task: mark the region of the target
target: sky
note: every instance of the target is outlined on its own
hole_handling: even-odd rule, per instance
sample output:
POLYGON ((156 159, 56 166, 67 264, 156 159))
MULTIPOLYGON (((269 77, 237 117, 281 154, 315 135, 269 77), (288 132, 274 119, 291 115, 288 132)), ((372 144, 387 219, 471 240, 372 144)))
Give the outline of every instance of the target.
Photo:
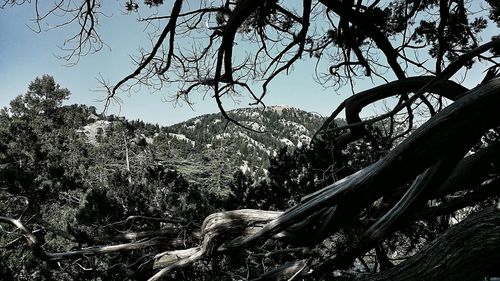
MULTIPOLYGON (((133 71, 130 55, 137 54, 139 46, 148 47, 150 43, 141 24, 137 22, 137 15, 127 15, 121 6, 126 1, 104 1, 104 10, 108 17, 100 17, 100 33, 108 47, 95 54, 82 57, 76 66, 67 66, 67 62, 57 57, 65 54, 59 49, 65 39, 74 34, 70 28, 62 28, 36 33, 30 29, 35 10, 31 4, 0 9, 0 107, 8 106, 9 102, 15 97, 26 92, 28 84, 38 76, 50 73, 63 88, 68 88, 72 94, 67 104, 77 103, 95 106, 99 110, 103 110, 105 93, 98 91, 99 85, 97 78, 101 75, 107 80, 115 83, 133 71)), ((286 105, 327 116, 337 107, 340 102, 351 94, 351 90, 337 91, 331 88, 325 88, 313 81, 314 62, 301 60, 289 75, 281 75, 270 86, 270 92, 264 100, 266 105, 286 105)), ((137 119, 162 125, 172 125, 203 114, 219 112, 215 102, 209 95, 203 97, 199 96, 193 97, 194 107, 166 102, 165 98, 177 90, 166 88, 154 93, 150 89, 143 88, 131 95, 121 94, 121 105, 112 107, 107 113, 123 116, 130 120, 137 119)), ((248 107, 249 100, 242 99, 238 102, 228 99, 223 100, 226 109, 248 107)), ((358 90, 368 89, 374 85, 367 79, 356 86, 358 90)), ((245 52, 238 45, 235 52, 245 52)), ((55 24, 54 20, 47 23, 55 24)))
MULTIPOLYGON (((150 43, 135 15, 126 15, 116 2, 110 9, 109 17, 100 17, 100 32, 109 48, 105 48, 99 52, 81 58, 76 66, 67 66, 67 62, 58 58, 64 53, 59 49, 66 38, 73 34, 67 28, 51 30, 39 33, 34 32, 28 27, 33 25, 31 21, 34 17, 34 9, 32 5, 16 6, 0 10, 0 107, 8 106, 9 102, 15 97, 26 92, 28 84, 38 76, 49 74, 53 76, 58 84, 72 92, 68 104, 84 104, 96 106, 99 110, 103 109, 105 94, 100 91, 97 79, 100 75, 112 82, 118 81, 133 71, 130 55, 136 54, 139 46, 147 47, 150 43)), ((218 112, 215 101, 208 96, 204 98, 200 96, 193 98, 195 104, 192 108, 184 104, 175 104, 164 100, 176 89, 164 89, 155 93, 143 87, 139 92, 130 95, 126 94, 119 95, 122 101, 119 106, 112 107, 107 113, 123 116, 129 119, 138 119, 162 125, 171 125, 203 114, 218 112)), ((313 81, 312 63, 302 61, 295 68, 291 76, 281 76, 270 86, 270 93, 265 100, 266 105, 288 105, 327 116, 341 100, 341 96, 330 89, 325 89, 313 81)), ((249 100, 240 99, 238 103, 226 98, 223 102, 228 109, 247 107, 249 100)))

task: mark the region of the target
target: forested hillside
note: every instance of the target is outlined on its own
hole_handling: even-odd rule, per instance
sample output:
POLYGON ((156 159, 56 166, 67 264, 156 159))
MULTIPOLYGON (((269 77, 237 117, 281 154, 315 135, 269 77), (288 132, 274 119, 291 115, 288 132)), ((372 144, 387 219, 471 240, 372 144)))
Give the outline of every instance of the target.
MULTIPOLYGON (((285 106, 238 109, 230 112, 235 119, 249 129, 228 122, 220 113, 200 116, 169 127, 98 113, 95 108, 84 105, 62 105, 70 96, 70 91, 59 86, 50 75, 34 79, 25 94, 19 96, 0 112, 0 173, 2 217, 17 217, 22 220, 28 220, 36 238, 44 241, 44 250, 63 253, 60 258, 77 258, 77 262, 54 269, 54 265, 37 263, 38 254, 29 252, 19 237, 8 232, 0 232, 0 244, 5 246, 1 251, 2 274, 9 279, 27 280, 52 278, 59 280, 100 277, 109 280, 133 278, 152 268, 135 268, 131 276, 122 267, 133 263, 144 255, 143 250, 134 250, 145 247, 153 251, 184 245, 196 245, 199 234, 197 230, 210 213, 243 208, 258 208, 268 210, 284 210, 298 203, 302 197, 354 172, 357 168, 378 160, 382 155, 380 148, 390 147, 391 143, 384 135, 384 126, 377 125, 371 130, 381 146, 377 148, 363 140, 345 147, 343 152, 334 149, 335 142, 324 135, 341 136, 335 130, 337 123, 344 124, 342 119, 325 126, 325 120, 321 116, 285 106), (108 251, 115 252, 115 245, 127 253, 119 257, 94 255, 108 251), (103 243, 113 243, 112 248, 94 246, 103 243), (314 134, 321 128, 326 131, 321 138, 314 134), (94 266, 96 270, 87 271, 88 266, 94 266), (120 267, 112 267, 116 263, 120 263, 120 267), (81 256, 92 256, 82 260, 81 256)), ((246 271, 240 261, 222 261, 220 267, 235 266, 240 271, 246 271)), ((215 278, 222 278, 223 271, 209 270, 215 278)), ((269 249, 279 249, 281 244, 271 244, 269 249)), ((195 274, 185 279, 199 280, 195 274)), ((202 276, 209 273, 199 269, 202 276)), ((275 261, 266 261, 272 266, 275 261)))
MULTIPOLYGON (((298 109, 281 106, 276 106, 263 109, 237 109, 230 113, 241 122, 253 128, 256 132, 251 131, 227 122, 221 114, 204 115, 170 127, 163 128, 164 136, 162 142, 170 144, 170 152, 178 155, 174 157, 170 157, 162 160, 175 166, 186 174, 190 174, 197 170, 204 170, 213 172, 219 171, 221 177, 226 178, 230 176, 229 171, 234 171, 238 167, 244 173, 255 179, 266 179, 268 171, 269 158, 277 155, 281 148, 288 147, 290 151, 298 147, 308 146, 314 133, 318 130, 324 120, 321 116, 309 113, 298 109)), ((202 181, 206 180, 203 176, 198 174, 191 179, 202 181)))
MULTIPOLYGON (((190 181, 199 183, 207 181, 215 185, 217 180, 223 180, 219 185, 226 185, 233 172, 239 170, 254 179, 258 180, 267 179, 269 159, 278 155, 279 150, 285 149, 291 152, 296 149, 309 146, 312 137, 324 121, 323 117, 294 108, 283 106, 274 106, 261 109, 257 108, 248 108, 234 110, 230 113, 241 122, 253 127, 255 131, 248 130, 232 123, 228 123, 220 113, 200 116, 175 125, 166 127, 145 123, 140 120, 128 120, 122 117, 108 116, 96 114, 95 110, 89 113, 87 120, 83 120, 80 127, 77 131, 85 135, 87 142, 96 145, 103 145, 110 142, 121 142, 124 151, 126 145, 130 148, 129 155, 129 163, 133 166, 136 159, 145 159, 149 156, 151 161, 157 164, 169 165, 174 167, 188 177, 190 181), (217 171, 218 176, 213 175, 217 171)), ((116 159, 124 163, 125 159, 116 159)), ((115 149, 120 149, 119 144, 115 149)))
MULTIPOLYGON (((48 75, 34 80, 29 86, 26 94, 19 96, 0 112, 0 174, 2 213, 28 220, 34 227, 34 233, 46 242, 44 248, 62 252, 113 239, 124 229, 167 231, 169 224, 178 223, 189 229, 200 225, 204 217, 211 212, 242 207, 277 209, 287 208, 306 193, 323 186, 325 176, 304 168, 311 165, 310 146, 311 139, 324 120, 320 116, 284 106, 269 107, 264 109, 239 109, 231 112, 241 122, 254 127, 255 132, 227 123, 220 114, 205 115, 168 127, 97 113, 95 108, 82 105, 62 105, 71 92, 61 87, 48 75)), ((5 245, 1 257, 3 276, 28 280, 35 274, 41 278, 65 278, 88 277, 82 270, 54 271, 23 261, 28 253, 8 251, 23 245, 16 235, 1 232, 0 244, 5 245)), ((183 243, 193 243, 190 239, 181 239, 183 243)), ((327 160, 320 165, 330 165, 327 160)), ((124 259, 133 258, 133 253, 124 259)), ((322 174, 326 169, 319 167, 322 174)))

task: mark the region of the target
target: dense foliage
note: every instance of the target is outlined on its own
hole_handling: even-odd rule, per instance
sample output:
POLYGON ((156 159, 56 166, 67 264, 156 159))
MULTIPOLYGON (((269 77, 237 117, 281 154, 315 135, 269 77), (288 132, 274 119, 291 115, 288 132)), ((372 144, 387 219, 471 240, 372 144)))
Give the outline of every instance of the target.
MULTIPOLYGON (((138 12, 152 41, 151 49, 141 49, 133 72, 111 85, 102 78, 101 83, 107 91, 106 106, 122 93, 145 85, 154 89, 173 87, 172 99, 190 104, 192 94, 211 95, 225 120, 256 133, 262 127, 225 110, 222 98, 246 95, 260 106, 276 77, 289 73, 301 59, 313 60, 316 81, 336 89, 347 86, 354 92, 337 107, 312 138, 309 146, 302 146, 300 125, 292 130, 300 137, 296 149, 267 150, 259 145, 266 138, 237 134, 251 145, 233 146, 232 151, 258 151, 257 162, 270 155, 269 167, 250 171, 247 161, 210 148, 211 130, 191 134, 206 146, 185 136, 198 125, 193 121, 182 135, 152 125, 95 117, 94 126, 64 119, 92 109, 60 106, 67 94, 48 76, 34 81, 25 95, 14 100, 9 110, 2 110, 1 149, 3 211, 2 216, 2 261, 6 276, 24 279, 133 278, 203 280, 291 280, 299 278, 314 280, 478 280, 499 274, 500 251, 499 158, 500 95, 498 1, 423 0, 419 1, 344 1, 330 0, 276 1, 272 0, 200 1, 177 0, 173 1, 125 1, 125 9, 131 14, 138 12), (384 105, 386 113, 363 120, 361 114, 369 105, 384 105), (368 77, 378 86, 358 92, 356 81, 368 77), (197 145, 208 153, 204 157, 193 156, 197 145), (341 112, 345 114, 345 127, 334 122, 341 112), (150 16, 143 17, 144 7, 152 8, 150 16), (235 158, 240 171, 231 170, 235 158), (172 156, 183 159, 173 166, 172 156)), ((77 25, 77 34, 64 42, 69 48, 68 61, 99 50, 104 46, 98 27, 104 1, 61 1, 41 14, 40 1, 36 1, 36 26, 55 17, 63 22, 55 26, 77 25)), ((2 7, 31 1, 6 0, 2 7)), ((289 138, 278 141, 295 144, 289 138)))
MULTIPOLYGON (((242 128, 224 129, 216 115, 200 117, 196 123, 202 128, 214 123, 207 134, 213 137, 205 140, 203 129, 185 129, 192 126, 191 121, 168 128, 111 116, 107 117, 97 114, 95 108, 82 105, 62 105, 71 92, 60 87, 50 75, 35 79, 29 86, 27 93, 14 99, 9 107, 1 111, 1 152, 0 167, 2 215, 22 219, 45 242, 44 249, 52 251, 65 251, 102 243, 124 231, 166 231, 174 225, 182 227, 187 236, 179 239, 186 245, 196 243, 191 234, 207 215, 215 211, 245 207, 281 210, 298 201, 300 196, 323 186, 327 181, 321 173, 333 159, 324 159, 319 163, 314 161, 321 157, 306 142, 295 148, 261 134, 248 132, 268 149, 282 146, 279 152, 267 159, 268 152, 246 152, 248 136, 241 141, 242 128), (239 157, 231 166, 216 160, 240 146, 242 157, 261 155, 261 160, 252 164, 267 167, 267 176, 247 170, 241 170, 239 157), (212 151, 205 145, 221 139, 212 136, 222 132, 231 144, 212 151), (199 151, 195 154, 189 141, 168 136, 175 133, 185 134, 196 141, 199 151), (224 183, 216 182, 211 172, 214 168, 226 173, 224 183), (187 171, 187 178, 176 169, 187 171)), ((116 262, 132 263, 143 254, 144 249, 136 253, 132 251, 122 257, 102 257, 79 260, 74 264, 40 264, 15 233, 1 232, 3 275, 17 280, 93 278, 99 276, 108 280, 124 278, 122 268, 110 270, 116 262), (91 272, 85 268, 95 268, 91 272)), ((294 130, 287 130, 278 120, 287 120, 288 111, 296 118, 301 113, 310 125, 312 116, 289 109, 278 108, 281 112, 279 116, 272 109, 260 117, 261 121, 280 124, 276 130, 293 140, 294 130)), ((241 119, 250 113, 242 111, 241 119)), ((155 252, 158 245, 148 251, 155 252)))

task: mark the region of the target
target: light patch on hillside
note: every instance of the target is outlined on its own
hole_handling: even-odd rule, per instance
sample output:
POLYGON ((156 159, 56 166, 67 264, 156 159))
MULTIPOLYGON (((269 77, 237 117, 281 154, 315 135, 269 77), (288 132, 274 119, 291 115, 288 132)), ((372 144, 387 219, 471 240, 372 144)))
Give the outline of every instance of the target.
POLYGON ((243 165, 240 166, 240 171, 241 169, 242 173, 246 174, 246 173, 251 171, 251 170, 248 165, 248 161, 247 160, 243 160, 243 165))
POLYGON ((89 143, 94 144, 98 143, 97 142, 96 138, 98 134, 103 134, 104 130, 108 127, 110 126, 111 122, 106 120, 98 120, 76 131, 85 134, 89 143))
POLYGON ((288 120, 283 119, 279 119, 279 122, 283 125, 287 127, 293 127, 297 132, 298 133, 308 133, 308 129, 303 125, 296 122, 295 122, 288 120))
POLYGON ((242 123, 243 125, 248 127, 255 131, 265 131, 266 129, 266 127, 265 126, 260 124, 256 122, 247 121, 243 121, 242 123))
POLYGON ((282 138, 281 140, 280 138, 280 142, 281 142, 285 144, 288 146, 294 146, 294 143, 293 142, 286 138, 282 138))
POLYGON ((263 151, 265 151, 267 155, 270 155, 270 153, 269 149, 266 148, 266 146, 250 137, 244 133, 238 132, 238 135, 243 138, 244 138, 249 142, 248 147, 253 147, 251 146, 258 148, 263 151))
POLYGON ((146 143, 150 145, 151 144, 153 144, 154 140, 155 139, 153 139, 157 134, 154 135, 153 137, 153 138, 146 136, 145 134, 140 134, 140 137, 145 140, 146 143))
POLYGON ((266 108, 266 110, 271 111, 273 111, 279 114, 280 115, 282 115, 283 111, 283 110, 288 109, 293 109, 292 107, 285 105, 275 105, 277 106, 273 106, 266 108))
POLYGON ((247 113, 245 115, 250 118, 256 118, 260 117, 261 114, 259 112, 255 111, 247 113))
POLYGON ((216 140, 220 140, 228 138, 232 137, 231 136, 231 134, 229 133, 225 133, 221 134, 214 135, 216 136, 214 137, 216 140))
POLYGON ((195 141, 192 140, 188 138, 184 135, 182 134, 168 133, 168 136, 172 137, 178 139, 176 140, 184 141, 191 144, 194 149, 195 146, 195 141))
POLYGON ((269 171, 267 169, 263 168, 262 169, 262 170, 266 178, 268 177, 269 173, 269 171))
POLYGON ((304 146, 309 146, 309 145, 311 141, 311 137, 310 137, 306 135, 300 135, 298 139, 297 146, 299 149, 303 146, 306 145, 304 146))

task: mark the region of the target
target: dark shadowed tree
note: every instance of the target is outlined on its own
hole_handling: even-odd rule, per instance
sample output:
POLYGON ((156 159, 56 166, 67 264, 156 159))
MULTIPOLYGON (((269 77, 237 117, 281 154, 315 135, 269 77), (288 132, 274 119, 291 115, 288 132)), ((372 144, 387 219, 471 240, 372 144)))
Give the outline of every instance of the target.
MULTIPOLYGON (((209 92, 226 118, 242 126, 224 110, 223 97, 248 94, 258 106, 262 103, 274 78, 293 70, 294 64, 303 59, 312 60, 317 67, 311 71, 322 85, 338 88, 353 86, 358 79, 371 79, 379 86, 352 95, 339 105, 313 139, 312 146, 319 141, 330 141, 339 155, 360 150, 370 151, 362 160, 347 163, 356 172, 307 195, 291 208, 281 211, 246 209, 215 213, 208 216, 195 236, 200 242, 189 249, 177 246, 158 255, 143 255, 133 268, 151 275, 150 281, 168 275, 179 276, 204 266, 217 267, 218 263, 236 252, 250 251, 277 241, 286 246, 267 256, 293 253, 278 266, 249 270, 246 277, 230 275, 231 267, 222 270, 234 279, 273 280, 322 279, 333 280, 477 280, 493 275, 500 261, 500 210, 497 206, 499 190, 499 143, 491 140, 491 130, 500 126, 500 79, 497 71, 500 40, 497 36, 500 6, 498 1, 435 0, 425 1, 367 1, 313 0, 293 1, 256 0, 222 1, 129 1, 122 2, 129 12, 141 11, 141 22, 157 28, 151 48, 142 50, 135 60, 136 68, 131 74, 113 84, 102 84, 108 91, 108 102, 136 86, 177 87, 173 99, 190 103, 190 95, 209 92), (368 106, 385 102, 387 113, 363 120, 359 113, 368 106), (458 81, 472 72, 485 74, 469 89, 458 81), (343 112, 345 116, 346 126, 333 126, 333 121, 343 112), (144 18, 148 7, 159 6, 159 12, 144 18)), ((80 31, 67 43, 71 48, 66 58, 71 59, 102 49, 103 43, 98 32, 98 21, 104 1, 61 1, 45 14, 36 8, 36 24, 54 18, 78 25, 80 31)), ((13 224, 23 233, 28 243, 42 260, 59 260, 140 248, 143 244, 93 247, 67 252, 45 252, 40 242, 19 220, 0 216, 0 222, 13 224)), ((8 1, 3 6, 30 1, 8 1)))

